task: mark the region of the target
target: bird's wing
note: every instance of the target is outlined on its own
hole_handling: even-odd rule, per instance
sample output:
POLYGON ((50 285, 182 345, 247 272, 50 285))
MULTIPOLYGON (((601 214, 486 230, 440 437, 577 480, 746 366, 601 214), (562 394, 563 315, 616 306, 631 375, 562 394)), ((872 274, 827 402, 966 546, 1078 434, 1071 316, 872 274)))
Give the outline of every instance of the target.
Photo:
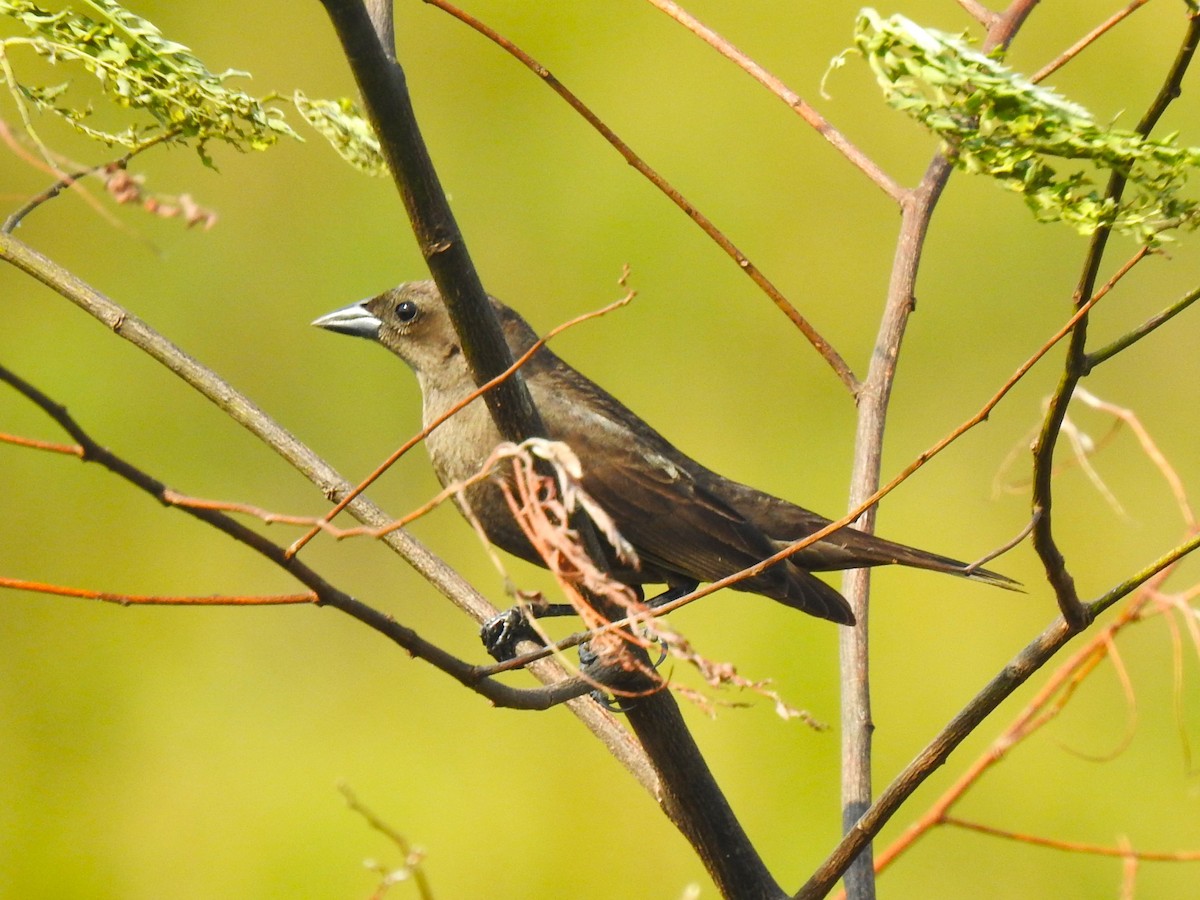
POLYGON ((710 581, 729 575, 771 555, 774 549, 766 537, 737 512, 702 486, 687 469, 671 459, 625 442, 616 452, 610 446, 595 447, 586 435, 568 439, 584 464, 584 488, 610 513, 620 529, 646 561, 697 580, 710 581))
POLYGON ((568 443, 582 462, 584 487, 610 515, 623 535, 632 543, 649 572, 675 573, 694 580, 711 581, 729 575, 770 555, 775 549, 766 536, 737 510, 703 486, 692 471, 699 468, 618 401, 589 381, 560 384, 555 378, 533 377, 528 380, 551 437, 568 443))

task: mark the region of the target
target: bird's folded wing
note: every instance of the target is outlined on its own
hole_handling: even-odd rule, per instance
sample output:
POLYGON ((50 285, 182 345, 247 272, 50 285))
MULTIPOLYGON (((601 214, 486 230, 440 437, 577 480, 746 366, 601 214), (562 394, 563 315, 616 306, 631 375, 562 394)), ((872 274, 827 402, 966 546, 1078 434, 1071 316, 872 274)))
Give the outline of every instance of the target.
POLYGON ((644 453, 627 443, 617 449, 589 447, 587 438, 576 438, 574 447, 584 467, 583 486, 613 518, 622 534, 632 543, 647 564, 701 581, 712 581, 742 569, 771 555, 775 551, 769 540, 732 507, 700 485, 688 470, 665 456, 644 453))

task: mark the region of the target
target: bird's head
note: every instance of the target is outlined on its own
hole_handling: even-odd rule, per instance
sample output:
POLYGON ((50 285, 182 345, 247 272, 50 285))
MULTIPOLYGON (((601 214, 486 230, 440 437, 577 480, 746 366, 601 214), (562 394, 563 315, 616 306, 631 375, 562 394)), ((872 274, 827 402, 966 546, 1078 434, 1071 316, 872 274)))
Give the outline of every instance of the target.
POLYGON ((421 381, 460 381, 467 373, 459 340, 442 299, 433 281, 416 281, 404 283, 376 296, 333 311, 313 321, 312 325, 336 332, 374 340, 398 355, 415 371, 421 381))

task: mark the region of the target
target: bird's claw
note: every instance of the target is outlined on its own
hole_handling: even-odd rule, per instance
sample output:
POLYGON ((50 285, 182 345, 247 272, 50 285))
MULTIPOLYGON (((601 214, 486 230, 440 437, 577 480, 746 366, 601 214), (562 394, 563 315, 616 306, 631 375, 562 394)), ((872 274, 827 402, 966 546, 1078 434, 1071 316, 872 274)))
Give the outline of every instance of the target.
MULTIPOLYGON (((597 688, 588 693, 591 698, 613 714, 624 714, 627 710, 623 701, 599 688, 597 688)), ((599 663, 599 655, 592 650, 589 642, 582 642, 578 649, 581 671, 585 671, 599 663)))
POLYGON ((480 637, 488 654, 501 663, 515 657, 517 644, 524 640, 533 640, 540 643, 540 639, 534 630, 520 607, 513 607, 488 620, 481 626, 480 637))

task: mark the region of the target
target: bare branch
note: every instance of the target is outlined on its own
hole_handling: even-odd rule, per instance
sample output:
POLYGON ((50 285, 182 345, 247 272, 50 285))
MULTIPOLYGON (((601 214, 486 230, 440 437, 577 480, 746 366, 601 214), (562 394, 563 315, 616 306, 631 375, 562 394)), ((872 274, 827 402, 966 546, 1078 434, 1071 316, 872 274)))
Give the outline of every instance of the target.
POLYGON ((810 105, 780 80, 716 32, 702 23, 672 0, 647 0, 650 4, 659 9, 734 63, 785 103, 893 200, 902 204, 907 192, 810 105))
POLYGON ((1112 15, 1032 76, 1030 80, 1037 84, 1071 61, 1089 46, 1138 9, 1146 4, 1150 0, 1132 0, 1127 6, 1112 15))
POLYGON ((1131 331, 1099 349, 1086 354, 1082 371, 1086 376, 1096 367, 1148 335, 1193 304, 1200 296, 1200 288, 1196 288, 1131 331))
POLYGON ((858 380, 844 359, 749 258, 705 215, 642 158, 569 89, 546 68, 512 42, 473 16, 443 0, 423 0, 458 19, 499 46, 528 68, 561 97, 590 125, 636 170, 646 178, 701 228, 775 304, 804 335, 842 381, 853 396, 861 388, 858 380))
MULTIPOLYGON (((1090 367, 1086 347, 1088 318, 1084 316, 1076 323, 1069 345, 1062 378, 1050 401, 1039 436, 1034 447, 1034 475, 1033 508, 1039 513, 1033 534, 1033 543, 1041 559, 1065 619, 1078 631, 1090 623, 1089 608, 1080 601, 1071 575, 1053 534, 1053 459, 1058 437, 1061 432, 1072 393, 1090 367)), ((1192 13, 1178 54, 1164 79, 1163 86, 1136 128, 1139 134, 1148 135, 1171 103, 1178 95, 1182 78, 1192 60, 1200 40, 1200 14, 1192 13)), ((1092 295, 1110 233, 1110 228, 1100 227, 1091 239, 1074 300, 1076 308, 1082 308, 1092 295)), ((1114 171, 1104 195, 1116 202, 1121 198, 1126 181, 1123 175, 1114 171)))

